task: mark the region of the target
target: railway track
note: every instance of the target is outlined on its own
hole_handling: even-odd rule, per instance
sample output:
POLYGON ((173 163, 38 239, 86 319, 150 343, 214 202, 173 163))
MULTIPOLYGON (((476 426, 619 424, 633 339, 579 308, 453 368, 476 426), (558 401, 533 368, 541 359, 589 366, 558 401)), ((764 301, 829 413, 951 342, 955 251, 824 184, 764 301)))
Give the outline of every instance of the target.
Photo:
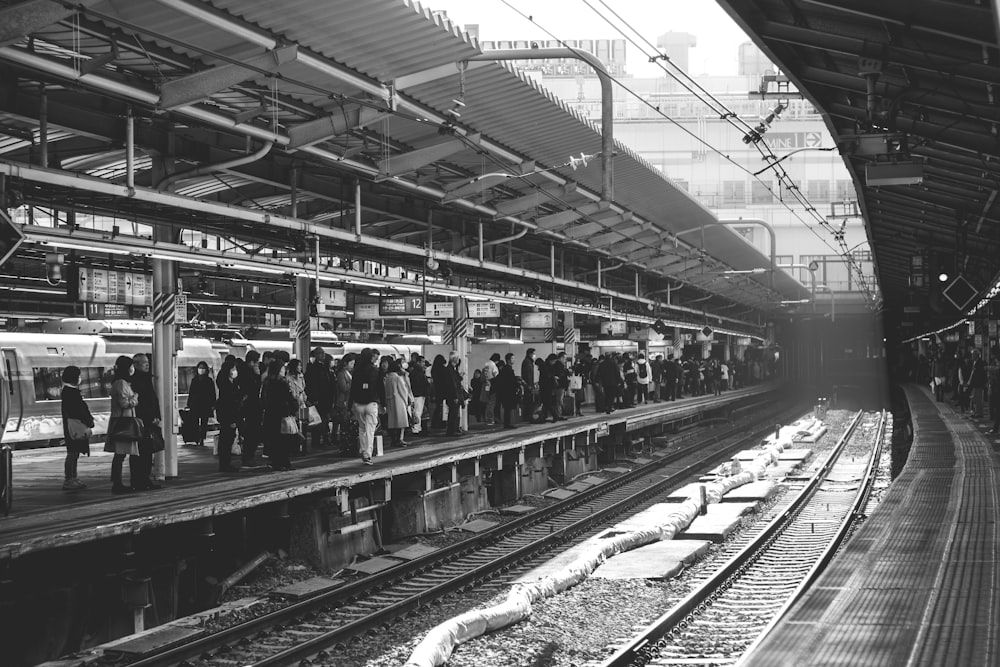
POLYGON ((626 640, 605 661, 590 663, 591 667, 635 667, 647 665, 734 665, 779 619, 830 560, 864 507, 884 434, 886 414, 859 413, 812 479, 791 480, 798 483, 798 492, 787 493, 772 511, 777 517, 753 532, 723 566, 705 577, 696 588, 670 610, 626 640), (875 447, 861 441, 874 431, 875 447), (858 462, 862 448, 866 450, 858 462))
POLYGON ((205 636, 197 637, 181 646, 131 662, 132 667, 161 667, 168 665, 226 666, 251 665, 258 667, 298 664, 304 660, 327 658, 330 651, 359 635, 380 630, 393 620, 414 612, 448 594, 463 590, 502 575, 531 558, 561 546, 601 524, 628 511, 645 509, 659 494, 739 450, 757 444, 760 438, 771 431, 771 424, 791 418, 792 410, 770 415, 757 422, 757 430, 746 433, 754 425, 742 425, 718 433, 663 456, 654 461, 576 495, 421 558, 205 636))

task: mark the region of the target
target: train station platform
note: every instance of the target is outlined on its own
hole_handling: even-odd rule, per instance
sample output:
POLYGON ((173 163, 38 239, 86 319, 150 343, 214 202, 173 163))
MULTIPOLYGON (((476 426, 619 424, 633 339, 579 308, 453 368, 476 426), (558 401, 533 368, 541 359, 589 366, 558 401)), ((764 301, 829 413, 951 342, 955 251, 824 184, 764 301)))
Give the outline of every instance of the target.
POLYGON ((1000 512, 1000 437, 989 433, 992 420, 963 417, 948 404, 936 402, 925 387, 905 387, 914 430, 913 441, 905 467, 873 512, 807 592, 740 665, 745 666, 887 666, 1000 665, 1000 571, 996 522, 1000 512))
MULTIPOLYGON (((294 470, 279 473, 263 467, 227 474, 218 472, 212 446, 180 448, 180 477, 164 482, 162 489, 116 496, 110 494, 110 454, 103 453, 101 444, 91 445, 92 456, 80 458, 79 475, 88 488, 77 491, 62 491, 63 448, 16 451, 14 465, 14 508, 8 518, 0 518, 0 561, 13 560, 26 555, 111 538, 134 535, 155 528, 203 520, 303 498, 343 494, 345 510, 350 488, 385 482, 385 495, 391 481, 427 475, 427 493, 442 486, 440 475, 433 479, 430 470, 445 469, 445 482, 450 467, 453 483, 460 465, 474 465, 477 477, 481 466, 498 468, 525 463, 525 456, 557 456, 582 445, 596 446, 599 439, 617 435, 620 441, 636 430, 655 424, 685 425, 763 403, 780 385, 764 384, 724 392, 721 396, 692 397, 596 414, 585 405, 584 416, 544 425, 523 423, 513 430, 473 423, 468 433, 455 439, 432 435, 412 439, 409 447, 388 450, 369 467, 356 458, 346 458, 331 450, 320 449, 293 459, 294 470)), ((541 470, 544 484, 548 475, 541 470)))

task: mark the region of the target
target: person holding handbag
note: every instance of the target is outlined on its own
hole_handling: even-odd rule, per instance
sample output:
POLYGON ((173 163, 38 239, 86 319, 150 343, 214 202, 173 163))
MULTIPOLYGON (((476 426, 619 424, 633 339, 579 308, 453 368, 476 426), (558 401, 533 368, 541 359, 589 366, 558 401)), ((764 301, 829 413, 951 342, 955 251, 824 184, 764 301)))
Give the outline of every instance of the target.
POLYGON ((406 379, 401 362, 397 360, 392 360, 384 380, 384 387, 386 399, 387 419, 387 427, 390 437, 391 445, 405 447, 409 444, 403 440, 403 432, 410 424, 410 416, 414 399, 410 386, 406 379))
POLYGON ((71 365, 65 368, 62 374, 61 407, 64 437, 67 453, 64 465, 64 477, 63 490, 80 490, 87 487, 77 477, 78 458, 82 454, 89 456, 89 439, 95 422, 78 387, 81 372, 79 368, 71 365))
POLYGON ((298 404, 285 378, 285 364, 279 360, 272 360, 268 366, 266 376, 261 389, 261 401, 263 408, 262 430, 264 441, 265 454, 270 458, 272 467, 277 470, 292 470, 289 456, 292 442, 298 443, 301 437, 298 427, 298 404))
MULTIPOLYGON (((297 359, 291 359, 287 364, 285 377, 290 390, 298 405, 298 416, 300 423, 300 429, 303 434, 309 427, 308 411, 310 403, 307 398, 305 377, 301 370, 301 362, 297 359)), ((307 451, 305 439, 304 437, 299 446, 303 455, 307 451)))
POLYGON ((142 433, 141 421, 135 416, 135 409, 139 401, 138 395, 133 389, 129 381, 134 372, 133 360, 126 356, 119 356, 115 362, 114 377, 110 394, 110 414, 107 437, 104 451, 114 454, 111 468, 112 494, 123 494, 137 490, 131 486, 124 486, 122 479, 124 457, 129 456, 130 480, 135 485, 141 478, 141 465, 138 446, 142 433))

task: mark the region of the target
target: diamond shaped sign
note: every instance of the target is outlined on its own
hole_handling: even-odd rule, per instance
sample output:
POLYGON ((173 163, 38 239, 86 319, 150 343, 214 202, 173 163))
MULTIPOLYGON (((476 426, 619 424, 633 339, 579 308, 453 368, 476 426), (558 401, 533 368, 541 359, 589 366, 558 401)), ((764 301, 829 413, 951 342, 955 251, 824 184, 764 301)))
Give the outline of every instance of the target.
POLYGON ((961 311, 965 311, 968 306, 977 296, 978 292, 963 276, 959 275, 946 287, 942 291, 942 295, 953 305, 961 311))

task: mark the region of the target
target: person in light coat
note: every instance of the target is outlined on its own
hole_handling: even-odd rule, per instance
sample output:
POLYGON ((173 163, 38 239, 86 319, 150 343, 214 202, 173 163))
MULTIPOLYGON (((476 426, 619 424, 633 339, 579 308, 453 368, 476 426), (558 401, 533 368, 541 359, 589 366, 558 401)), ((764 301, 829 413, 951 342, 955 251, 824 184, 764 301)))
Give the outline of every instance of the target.
POLYGON ((487 425, 494 425, 496 415, 497 397, 494 384, 499 375, 499 369, 498 364, 501 360, 499 353, 494 353, 484 364, 481 377, 482 381, 481 395, 478 397, 482 405, 482 409, 487 425))
POLYGON ((125 457, 129 456, 130 481, 134 485, 139 483, 141 476, 141 464, 139 458, 138 440, 126 439, 113 439, 110 434, 113 429, 115 420, 121 418, 135 418, 135 409, 139 402, 139 396, 133 389, 129 381, 134 373, 133 360, 126 356, 119 356, 115 362, 113 383, 111 388, 110 403, 109 436, 106 441, 104 451, 114 454, 111 467, 112 494, 128 493, 138 489, 123 484, 122 474, 125 457))
POLYGON ((386 401, 387 427, 389 431, 391 445, 404 447, 408 445, 403 439, 403 432, 409 425, 409 416, 414 404, 414 397, 399 360, 392 360, 384 379, 386 401))

